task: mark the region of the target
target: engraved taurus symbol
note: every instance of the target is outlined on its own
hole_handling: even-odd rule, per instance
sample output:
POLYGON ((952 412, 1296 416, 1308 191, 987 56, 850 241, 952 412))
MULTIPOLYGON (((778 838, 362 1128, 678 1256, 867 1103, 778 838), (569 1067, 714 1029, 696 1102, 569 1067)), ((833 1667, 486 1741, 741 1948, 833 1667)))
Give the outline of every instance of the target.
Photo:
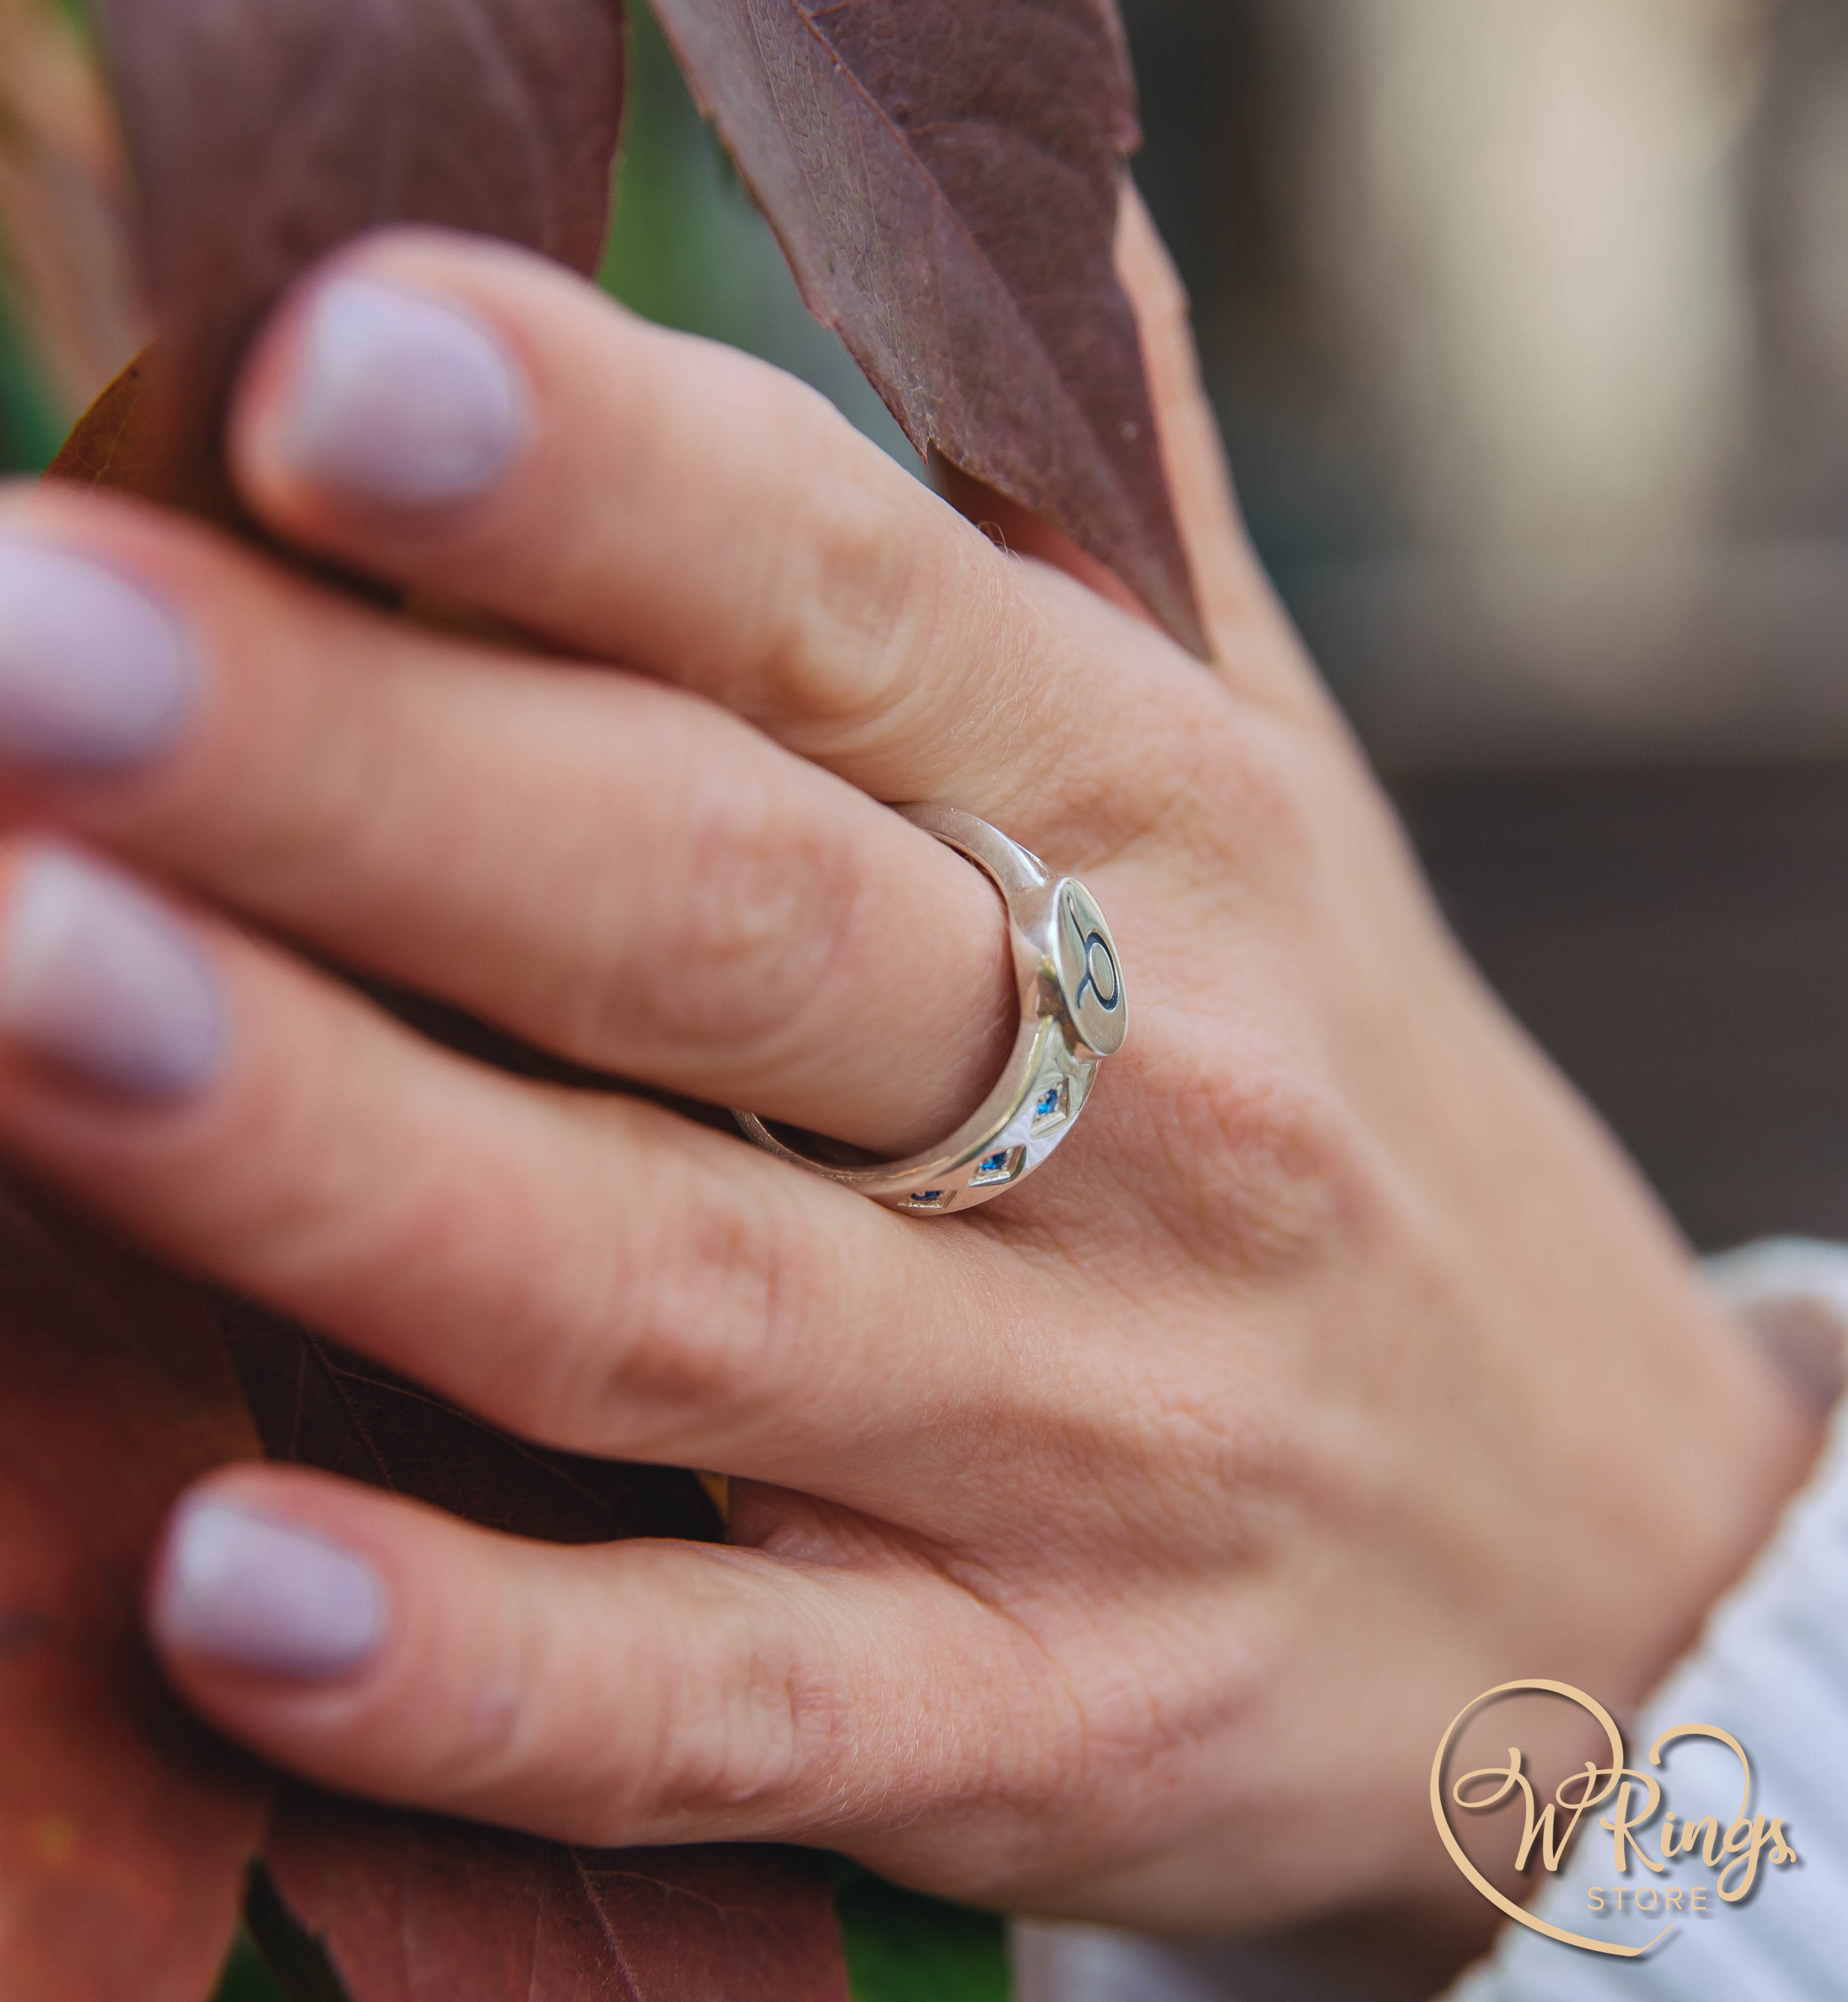
POLYGON ((1107 1013, 1114 1013, 1121 1003, 1121 982, 1111 947, 1099 930, 1084 930, 1076 912, 1069 904, 1066 909, 1079 946, 1085 973, 1074 998, 1075 1007, 1082 1008, 1087 991, 1094 996, 1100 1008, 1107 1013))

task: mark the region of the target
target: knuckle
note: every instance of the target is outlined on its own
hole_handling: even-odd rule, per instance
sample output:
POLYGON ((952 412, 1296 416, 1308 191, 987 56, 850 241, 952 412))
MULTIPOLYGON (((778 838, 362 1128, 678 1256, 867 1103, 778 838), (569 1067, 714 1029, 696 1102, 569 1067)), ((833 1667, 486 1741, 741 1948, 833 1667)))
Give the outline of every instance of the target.
POLYGON ((732 770, 690 778, 675 818, 680 859, 650 910, 651 950, 610 977, 597 1003, 601 1046, 610 1048, 633 1016, 637 978, 646 1013, 673 1042, 688 1048, 727 1047, 743 1062, 772 1059, 796 1036, 828 982, 863 892, 863 867, 854 843, 842 841, 821 816, 801 816, 772 776, 732 770))
POLYGON ((601 1285, 601 1303, 582 1317, 563 1380, 547 1392, 553 1416, 569 1412, 573 1428, 603 1449, 619 1440, 625 1450, 683 1453, 730 1413, 758 1411, 772 1382, 786 1384, 796 1367, 797 1345, 814 1318, 823 1289, 807 1234, 795 1224, 791 1205, 733 1176, 712 1174, 710 1163, 672 1177, 656 1177, 649 1225, 628 1233, 607 1261, 601 1285))
POLYGON ((1316 811, 1315 773, 1306 767, 1296 741, 1268 720, 1222 717, 1211 745, 1195 748, 1194 758, 1205 752, 1216 782, 1201 799, 1219 821, 1214 846, 1222 853, 1229 847, 1240 873, 1276 887, 1303 884, 1313 868, 1321 844, 1321 818, 1316 811))
POLYGON ((763 719, 824 730, 834 741, 877 724, 902 697, 904 665, 917 651, 919 623, 930 619, 937 595, 927 588, 926 551, 936 539, 919 536, 909 513, 912 497, 891 491, 891 469, 858 439, 843 434, 841 450, 804 455, 817 469, 804 481, 799 510, 776 551, 777 570, 765 586, 767 609, 749 706, 763 719))
POLYGON ((322 1282, 338 1289, 355 1271, 375 1261, 382 1243, 400 1238, 404 1217, 420 1209, 411 1181, 399 1181, 389 1213, 364 1200, 378 1184, 369 1133, 330 1111, 328 1080, 343 1076, 363 1091, 364 1079, 353 1079, 351 1056, 333 1022, 300 1010, 280 1048, 238 1068, 220 1110, 171 1163, 169 1188, 197 1229, 209 1233, 221 1257, 229 1252, 241 1273, 258 1275, 267 1286, 295 1293, 322 1282))
POLYGON ((816 1777, 836 1767, 852 1733, 852 1705, 839 1679, 811 1662, 789 1634, 766 1634, 766 1620, 737 1619, 733 1631, 716 1638, 709 1626, 697 1638, 700 1654, 719 1664, 710 1678, 688 1679, 689 1693, 655 1753, 656 1784, 661 1798, 679 1812, 703 1817, 748 1817, 755 1824, 799 1813, 816 1777))
POLYGON ((1352 1114, 1337 1096, 1318 1087, 1294 1055, 1247 1049, 1229 1065, 1202 1066, 1174 1101, 1169 1139, 1176 1185, 1188 1190, 1194 1235, 1242 1271, 1255 1275, 1298 1273, 1339 1258, 1359 1234, 1368 1196, 1362 1152, 1352 1114))

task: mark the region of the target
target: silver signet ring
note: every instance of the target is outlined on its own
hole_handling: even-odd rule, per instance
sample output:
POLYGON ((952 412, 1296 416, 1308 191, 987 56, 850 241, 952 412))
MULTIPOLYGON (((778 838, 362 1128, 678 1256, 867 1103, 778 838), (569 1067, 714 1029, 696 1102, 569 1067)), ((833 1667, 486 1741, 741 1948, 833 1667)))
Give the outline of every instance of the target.
POLYGON ((902 1160, 862 1167, 841 1167, 798 1150, 747 1111, 734 1114, 745 1135, 767 1153, 911 1214, 940 1216, 975 1207, 1016 1186, 1044 1163, 1073 1128, 1089 1097, 1100 1063, 1123 1048, 1128 1031, 1128 995, 1117 947, 1100 909, 1081 882, 1051 876, 1037 856, 980 819, 951 807, 912 804, 896 811, 980 868, 997 887, 1007 913, 1021 1010, 1020 1027, 1004 1072, 978 1111, 940 1146, 902 1160))

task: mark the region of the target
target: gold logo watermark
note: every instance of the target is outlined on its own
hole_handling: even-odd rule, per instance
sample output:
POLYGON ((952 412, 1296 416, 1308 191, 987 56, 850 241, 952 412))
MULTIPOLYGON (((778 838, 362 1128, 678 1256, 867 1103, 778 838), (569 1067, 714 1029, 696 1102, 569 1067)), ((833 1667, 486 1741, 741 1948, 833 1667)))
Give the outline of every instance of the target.
MULTIPOLYGON (((1438 1749, 1431 1774, 1431 1803, 1438 1830, 1452 1858, 1477 1890, 1517 1924, 1567 1945, 1614 1957, 1636 1958, 1654 1951, 1677 1929, 1673 1922, 1641 1947, 1590 1938, 1550 1924, 1507 1897, 1482 1875, 1465 1852, 1449 1816, 1452 1805, 1471 1814, 1490 1812, 1518 1794, 1525 1817, 1514 1868, 1523 1872, 1536 1854, 1548 1873, 1557 1873, 1583 1815, 1609 1803, 1612 1809, 1598 1824, 1612 1836, 1616 1870, 1627 1875, 1633 1858, 1655 1877, 1665 1877, 1678 1864, 1692 1864, 1714 1874, 1714 1889, 1725 1906, 1745 1899, 1758 1880, 1761 1864, 1780 1868, 1799 1861, 1780 1817, 1752 1812, 1753 1777, 1749 1758, 1738 1739, 1719 1727, 1693 1722, 1664 1732, 1650 1749, 1648 1766, 1662 1769, 1665 1751, 1677 1741, 1700 1738, 1725 1746, 1739 1761, 1744 1787, 1738 1814, 1723 1828, 1717 1815, 1677 1821, 1655 1772, 1629 1768, 1621 1733, 1612 1717, 1595 1699, 1567 1684, 1536 1679, 1505 1684, 1479 1697, 1456 1716, 1438 1749), (1460 1731, 1482 1708, 1501 1698, 1527 1694, 1557 1695, 1579 1706, 1601 1727, 1609 1749, 1608 1765, 1590 1761, 1559 1784, 1552 1800, 1540 1809, 1520 1748, 1511 1746, 1505 1766, 1483 1767, 1463 1775, 1445 1791, 1445 1764, 1460 1731)), ((1636 1909, 1644 1913, 1707 1910, 1704 1903, 1683 1905, 1682 1890, 1665 1889, 1646 1906, 1635 1892, 1636 1909)), ((1592 1910, 1606 1910, 1605 1893, 1593 1891, 1592 1910)), ((1688 1895, 1704 1901, 1704 1889, 1688 1895)))

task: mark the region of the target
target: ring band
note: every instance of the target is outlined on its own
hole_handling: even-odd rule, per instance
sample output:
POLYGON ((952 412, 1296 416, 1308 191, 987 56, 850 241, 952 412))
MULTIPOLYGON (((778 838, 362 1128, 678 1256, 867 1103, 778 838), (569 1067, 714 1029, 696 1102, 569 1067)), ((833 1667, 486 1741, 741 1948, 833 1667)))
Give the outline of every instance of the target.
POLYGON ((1052 877, 1035 856, 974 815, 942 806, 908 805, 896 811, 982 870, 997 887, 1007 912, 1022 1017, 1009 1062, 982 1107, 940 1146, 901 1160, 862 1167, 841 1167, 802 1153, 777 1136, 755 1114, 734 1112, 745 1135, 765 1151, 894 1209, 918 1215, 943 1215, 975 1207, 1017 1185, 1048 1159, 1073 1128, 1090 1095, 1100 1062, 1121 1049, 1128 1031, 1128 1000, 1114 941, 1093 898, 1076 879, 1052 877))

